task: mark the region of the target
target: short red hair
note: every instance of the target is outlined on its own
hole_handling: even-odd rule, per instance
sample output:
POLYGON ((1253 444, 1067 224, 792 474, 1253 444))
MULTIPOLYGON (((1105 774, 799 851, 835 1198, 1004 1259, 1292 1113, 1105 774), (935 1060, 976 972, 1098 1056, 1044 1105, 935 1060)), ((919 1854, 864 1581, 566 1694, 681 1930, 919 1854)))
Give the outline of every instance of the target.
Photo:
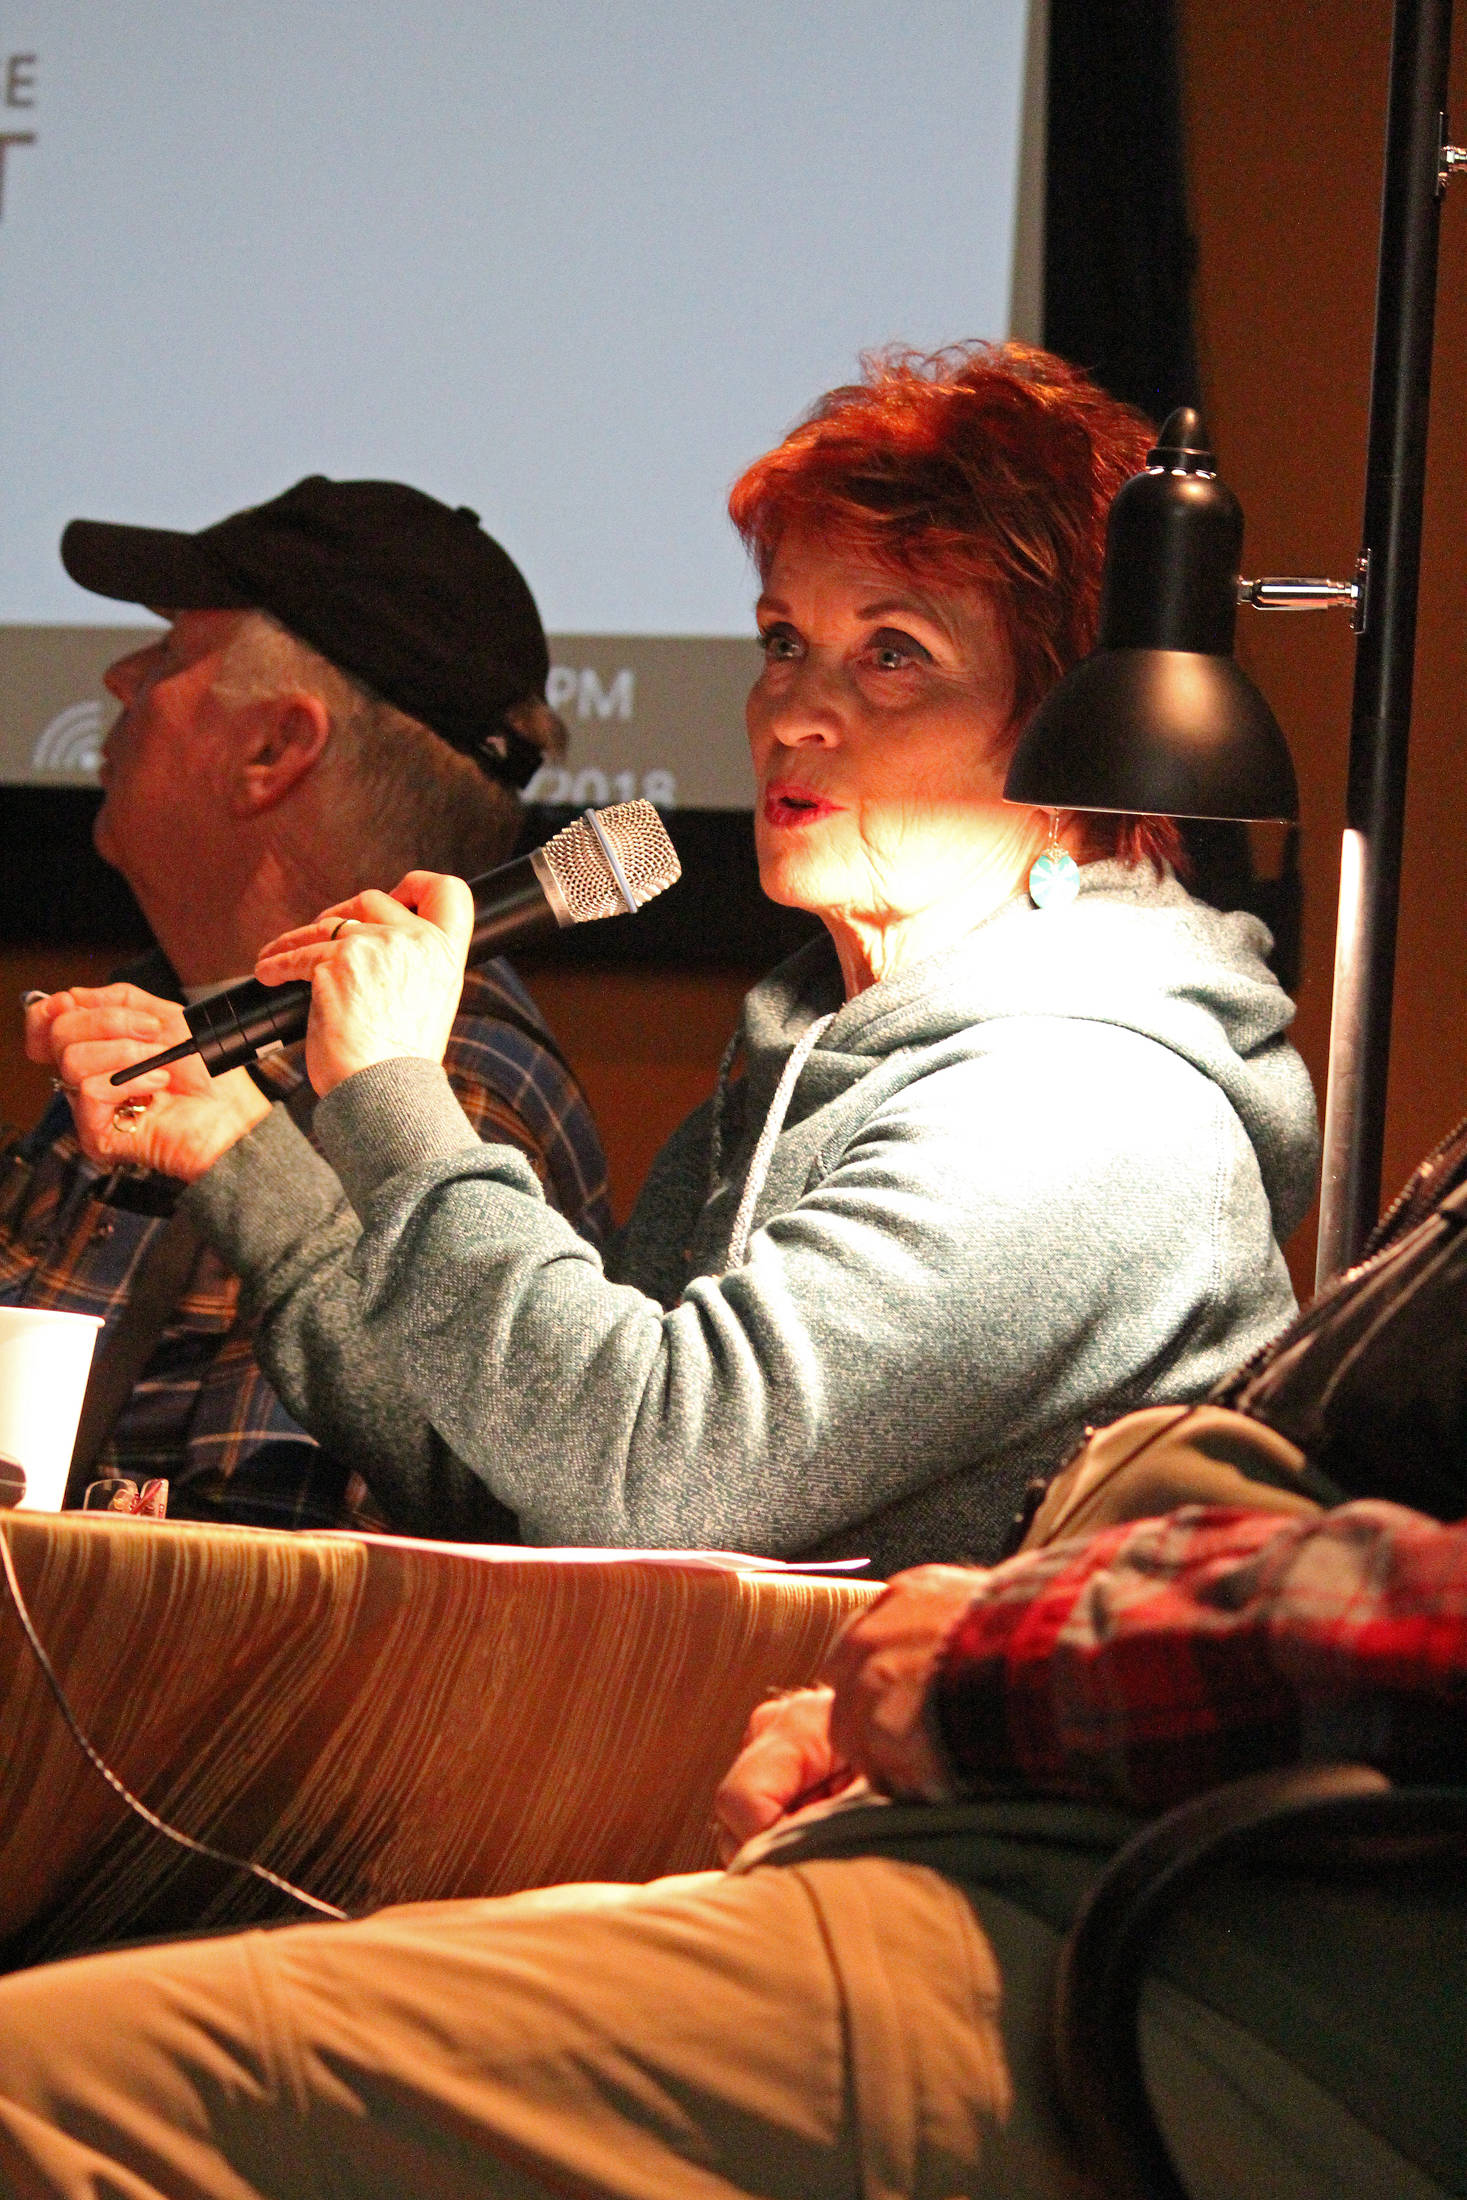
MULTIPOLYGON (((958 345, 928 356, 897 349, 863 357, 863 381, 830 391, 780 445, 745 470, 730 492, 729 514, 765 579, 784 536, 798 532, 948 593, 979 591, 991 606, 1014 670, 1014 714, 1004 740, 1008 752, 1043 695, 1095 645, 1108 508, 1121 483, 1143 468, 1155 431, 1140 413, 1108 395, 1078 369, 1036 347, 1015 343, 958 345)), ((1179 862, 1181 835, 1170 819, 1078 813, 1089 855, 1179 862)))

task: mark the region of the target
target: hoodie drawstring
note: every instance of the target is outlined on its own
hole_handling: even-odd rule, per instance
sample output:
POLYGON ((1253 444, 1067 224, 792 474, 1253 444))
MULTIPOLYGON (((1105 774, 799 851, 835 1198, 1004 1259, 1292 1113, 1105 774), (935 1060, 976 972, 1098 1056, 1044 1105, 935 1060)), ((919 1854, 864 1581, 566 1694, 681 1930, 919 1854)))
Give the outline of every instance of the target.
POLYGON ((806 1061, 826 1027, 833 1021, 833 1012, 815 1019, 799 1039, 785 1064, 752 1155, 733 1228, 724 1273, 744 1264, 754 1213, 768 1173, 774 1146, 783 1128, 790 1101, 806 1061))
POLYGON ((725 1122, 733 1067, 743 1045, 743 1030, 738 1027, 730 1038, 720 1059, 716 1076, 713 1115, 711 1127, 708 1184, 707 1191, 710 1199, 719 1191, 722 1182, 725 1138, 725 1122))

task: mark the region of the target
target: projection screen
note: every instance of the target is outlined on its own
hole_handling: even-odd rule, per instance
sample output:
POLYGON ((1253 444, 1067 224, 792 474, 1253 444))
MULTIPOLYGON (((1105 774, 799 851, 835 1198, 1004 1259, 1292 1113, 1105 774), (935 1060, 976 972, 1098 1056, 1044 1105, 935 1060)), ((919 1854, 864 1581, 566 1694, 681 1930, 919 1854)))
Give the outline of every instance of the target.
POLYGON ((312 473, 402 479, 477 510, 526 570, 554 641, 550 696, 573 732, 568 766, 541 774, 531 799, 580 804, 644 793, 666 808, 748 808, 741 702, 753 669, 751 575, 723 512, 729 482, 873 345, 1037 333, 1042 183, 1042 33, 1024 0, 792 0, 538 0, 535 7, 370 0, 352 11, 314 0, 146 0, 130 8, 13 0, 0 50, 0 462, 0 780, 34 786, 87 786, 111 713, 101 669, 147 626, 147 614, 85 595, 62 574, 56 541, 74 515, 194 529, 312 473))

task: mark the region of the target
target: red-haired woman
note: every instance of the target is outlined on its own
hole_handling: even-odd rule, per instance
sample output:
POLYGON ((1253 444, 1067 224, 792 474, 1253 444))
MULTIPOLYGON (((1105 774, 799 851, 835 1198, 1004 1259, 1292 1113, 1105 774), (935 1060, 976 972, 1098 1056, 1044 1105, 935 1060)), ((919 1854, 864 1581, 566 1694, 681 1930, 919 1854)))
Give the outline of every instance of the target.
POLYGON ((341 905, 261 959, 266 983, 317 973, 307 1053, 319 1136, 361 1221, 295 1126, 240 1073, 203 1092, 196 1064, 158 1074, 140 1131, 119 1131, 97 1072, 150 1049, 120 1044, 62 1062, 90 1151, 195 1175, 202 1152, 221 1153, 187 1201, 259 1310, 259 1354, 289 1406, 322 1441, 361 1464, 390 1517, 418 1533, 503 1536, 511 1512, 532 1542, 733 1547, 785 1556, 868 1555, 879 1572, 931 1558, 995 1555, 1027 1483, 1063 1459, 1083 1426, 1150 1401, 1194 1398, 1286 1318, 1293 1303, 1279 1246, 1311 1196, 1314 1106, 1257 924, 1194 904, 1167 865, 1173 831, 1163 820, 1054 818, 1000 800, 1006 761, 1028 711, 1094 638, 1107 505, 1147 452, 1146 424, 1056 359, 1017 345, 873 361, 735 485, 730 509, 758 564, 764 666, 747 704, 761 881, 773 899, 818 913, 826 932, 750 993, 738 1039, 743 1068, 673 1136, 606 1265, 547 1205, 521 1156, 475 1140, 438 1069, 472 919, 463 883, 424 876, 341 905))

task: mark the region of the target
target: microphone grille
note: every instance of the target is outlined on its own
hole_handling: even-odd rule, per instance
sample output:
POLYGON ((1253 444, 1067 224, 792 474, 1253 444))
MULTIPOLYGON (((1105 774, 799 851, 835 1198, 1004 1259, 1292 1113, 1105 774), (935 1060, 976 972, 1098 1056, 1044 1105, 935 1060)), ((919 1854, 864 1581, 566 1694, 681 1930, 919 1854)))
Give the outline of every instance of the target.
POLYGON ((555 834, 537 853, 566 907, 563 922, 583 922, 627 913, 626 902, 589 817, 593 814, 612 851, 638 908, 676 882, 682 873, 679 857, 654 805, 643 798, 607 807, 578 819, 555 834))

